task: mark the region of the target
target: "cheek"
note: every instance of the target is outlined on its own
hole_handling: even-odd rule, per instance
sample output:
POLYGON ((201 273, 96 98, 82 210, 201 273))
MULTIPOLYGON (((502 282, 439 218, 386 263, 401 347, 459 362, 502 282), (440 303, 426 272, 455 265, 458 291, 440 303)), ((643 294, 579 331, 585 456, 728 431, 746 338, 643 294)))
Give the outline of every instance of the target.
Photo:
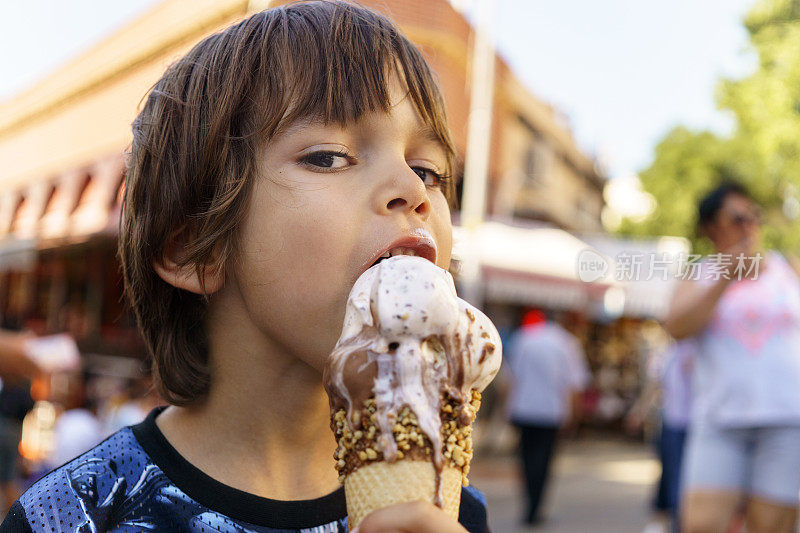
POLYGON ((432 229, 436 238, 438 250, 438 256, 437 260, 438 266, 447 269, 450 264, 452 248, 452 227, 450 211, 447 202, 441 194, 435 196, 431 199, 432 209, 432 229))
POLYGON ((313 202, 309 200, 283 208, 275 202, 259 211, 265 216, 256 216, 248 221, 244 245, 246 256, 241 266, 239 284, 252 319, 265 334, 279 341, 312 367, 321 369, 341 330, 346 298, 349 291, 346 276, 353 231, 348 231, 350 223, 334 202, 313 202))
POLYGON ((274 263, 274 269, 289 277, 309 277, 308 272, 314 272, 322 275, 335 268, 343 249, 348 243, 346 211, 340 198, 326 194, 326 190, 317 186, 317 190, 279 191, 269 191, 270 201, 260 206, 260 223, 249 223, 249 229, 253 242, 260 243, 261 253, 265 263, 274 263))
POLYGON ((446 270, 450 268, 452 249, 452 229, 448 227, 447 230, 439 240, 439 258, 437 262, 440 267, 446 270))
POLYGON ((723 224, 718 222, 708 227, 707 232, 708 237, 715 241, 720 240, 726 240, 730 232, 730 228, 728 228, 723 224))
POLYGON ((352 234, 345 218, 337 217, 321 216, 317 213, 306 211, 284 222, 283 243, 281 251, 275 257, 279 270, 286 279, 287 289, 306 307, 318 314, 329 313, 347 293, 347 277, 352 247, 352 234))

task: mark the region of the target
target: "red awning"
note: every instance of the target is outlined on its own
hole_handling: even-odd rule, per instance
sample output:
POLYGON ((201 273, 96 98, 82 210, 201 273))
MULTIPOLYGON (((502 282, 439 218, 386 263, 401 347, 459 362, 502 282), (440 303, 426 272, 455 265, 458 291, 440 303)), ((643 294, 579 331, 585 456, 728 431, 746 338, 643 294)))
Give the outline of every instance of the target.
POLYGON ((96 234, 115 235, 119 216, 119 203, 124 171, 124 160, 122 154, 116 154, 98 161, 87 167, 72 169, 53 179, 38 181, 23 189, 3 193, 0 205, 0 242, 9 242, 21 240, 36 240, 38 248, 83 241, 96 234))
POLYGON ((39 236, 43 239, 60 239, 68 236, 70 224, 70 216, 75 209, 82 191, 88 179, 88 174, 84 169, 76 170, 63 174, 57 181, 53 195, 39 223, 39 236))
POLYGON ((99 233, 116 234, 116 226, 113 222, 111 216, 118 198, 118 192, 122 184, 124 163, 122 155, 96 163, 90 171, 90 181, 84 189, 77 207, 70 217, 70 235, 76 237, 88 236, 99 233))

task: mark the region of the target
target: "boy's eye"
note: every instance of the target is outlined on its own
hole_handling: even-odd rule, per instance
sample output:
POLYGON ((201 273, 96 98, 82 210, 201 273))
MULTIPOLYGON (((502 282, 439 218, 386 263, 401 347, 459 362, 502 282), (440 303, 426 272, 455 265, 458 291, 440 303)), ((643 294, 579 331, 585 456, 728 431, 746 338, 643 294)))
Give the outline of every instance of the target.
POLYGON ((412 167, 412 169, 423 181, 426 186, 431 187, 440 187, 448 178, 431 169, 423 167, 412 167))
POLYGON ((329 170, 334 170, 344 168, 350 164, 349 157, 346 153, 335 151, 318 151, 303 156, 300 161, 309 166, 329 170))

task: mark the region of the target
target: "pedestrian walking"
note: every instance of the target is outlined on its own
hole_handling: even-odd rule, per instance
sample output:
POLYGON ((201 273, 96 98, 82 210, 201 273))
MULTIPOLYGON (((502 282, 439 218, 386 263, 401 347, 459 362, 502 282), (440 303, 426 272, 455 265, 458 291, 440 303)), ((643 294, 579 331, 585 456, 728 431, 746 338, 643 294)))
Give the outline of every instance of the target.
POLYGON ((557 323, 547 320, 541 311, 531 311, 525 315, 520 329, 513 335, 508 349, 511 386, 508 409, 511 421, 519 429, 521 443, 520 447, 527 498, 527 505, 522 522, 533 524, 544 520, 540 513, 540 507, 547 483, 550 466, 559 431, 574 429, 579 421, 580 393, 588 383, 588 372, 583 351, 578 340, 557 323))

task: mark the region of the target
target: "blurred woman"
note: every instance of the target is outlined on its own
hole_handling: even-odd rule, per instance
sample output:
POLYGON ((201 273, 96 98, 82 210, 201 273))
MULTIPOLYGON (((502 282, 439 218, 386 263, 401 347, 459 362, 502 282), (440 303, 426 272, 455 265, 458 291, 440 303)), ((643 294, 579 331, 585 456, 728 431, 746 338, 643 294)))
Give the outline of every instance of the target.
POLYGON ((744 508, 748 533, 793 531, 797 516, 798 494, 800 490, 800 280, 785 258, 776 251, 760 252, 760 210, 743 187, 729 182, 709 193, 699 204, 699 230, 712 241, 717 253, 702 263, 701 268, 678 285, 664 326, 674 338, 697 337, 699 351, 694 370, 692 417, 683 472, 684 497, 681 511, 685 532, 725 532, 737 510, 744 508))

